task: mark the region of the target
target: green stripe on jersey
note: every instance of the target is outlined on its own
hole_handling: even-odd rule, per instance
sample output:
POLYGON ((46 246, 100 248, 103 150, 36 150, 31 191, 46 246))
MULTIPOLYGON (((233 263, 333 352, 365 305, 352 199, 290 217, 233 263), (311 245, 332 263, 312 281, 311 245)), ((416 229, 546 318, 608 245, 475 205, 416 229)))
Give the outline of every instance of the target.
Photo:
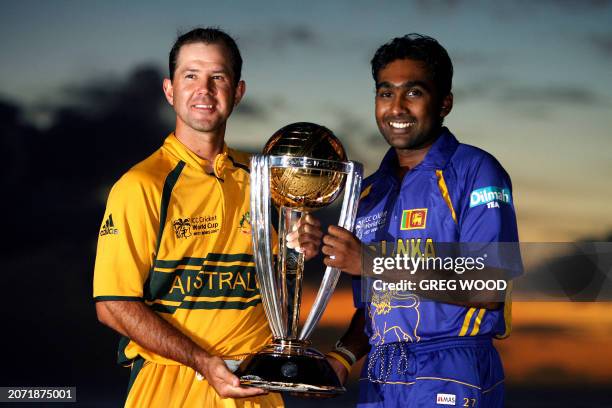
POLYGON ((231 254, 209 253, 206 258, 185 257, 180 260, 155 260, 155 268, 173 269, 179 266, 185 266, 202 265, 205 261, 216 262, 247 262, 254 263, 253 255, 247 254, 231 254))
MULTIPOLYGON (((166 177, 164 184, 160 206, 160 222, 156 245, 155 258, 153 264, 154 266, 156 264, 165 225, 167 216, 167 212, 173 189, 186 163, 180 160, 175 167, 166 177)), ((151 280, 151 272, 144 285, 144 295, 147 300, 152 300, 159 296, 160 286, 165 285, 164 278, 161 282, 151 280)))
POLYGON ((141 301, 145 300, 141 297, 129 296, 98 296, 93 298, 95 302, 104 301, 141 301))
POLYGON ((164 184, 161 201, 160 208, 160 225, 157 240, 157 245, 156 254, 158 254, 165 225, 167 216, 167 212, 173 189, 186 163, 181 160, 175 167, 167 176, 164 184))
POLYGON ((209 253, 206 258, 207 261, 216 262, 254 262, 253 255, 249 254, 227 254, 213 253, 209 253))
POLYGON ((239 301, 185 301, 179 306, 175 306, 159 304, 154 304, 150 306, 155 312, 173 314, 177 309, 200 310, 243 310, 257 305, 261 303, 261 299, 255 299, 247 302, 239 301))
POLYGON ((155 260, 155 268, 160 268, 173 269, 179 266, 185 266, 202 265, 207 258, 200 258, 192 257, 194 258, 187 257, 182 258, 184 259, 178 260, 155 260))

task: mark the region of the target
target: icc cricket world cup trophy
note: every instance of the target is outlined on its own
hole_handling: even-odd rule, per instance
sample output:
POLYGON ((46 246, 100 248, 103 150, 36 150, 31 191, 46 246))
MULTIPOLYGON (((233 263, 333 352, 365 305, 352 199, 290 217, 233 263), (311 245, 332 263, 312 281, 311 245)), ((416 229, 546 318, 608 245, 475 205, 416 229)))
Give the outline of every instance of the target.
POLYGON ((337 283, 340 273, 339 269, 327 267, 313 306, 302 329, 298 328, 304 267, 304 255, 286 246, 286 236, 304 214, 329 205, 345 190, 338 225, 350 231, 354 226, 363 170, 361 163, 348 161, 343 146, 330 129, 311 123, 301 122, 286 126, 276 132, 266 144, 262 155, 255 155, 251 161, 251 219, 254 256, 263 305, 273 336, 273 342, 261 351, 248 357, 240 366, 237 373, 242 385, 254 386, 269 390, 311 394, 338 394, 346 391, 322 353, 310 347, 309 337, 322 315, 337 283), (274 242, 271 227, 271 202, 277 207, 280 219, 278 227, 279 249, 277 259, 273 255, 274 242))

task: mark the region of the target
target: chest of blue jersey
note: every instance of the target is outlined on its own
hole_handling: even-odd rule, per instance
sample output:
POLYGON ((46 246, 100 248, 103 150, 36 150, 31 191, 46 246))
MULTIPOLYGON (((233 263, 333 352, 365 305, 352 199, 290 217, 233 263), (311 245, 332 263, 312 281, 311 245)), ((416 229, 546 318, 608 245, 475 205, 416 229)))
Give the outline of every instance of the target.
MULTIPOLYGON (((460 144, 446 128, 433 145, 423 161, 400 180, 397 175, 398 161, 394 150, 390 149, 384 158, 378 171, 365 180, 356 220, 355 234, 364 244, 369 245, 378 252, 377 256, 407 255, 411 257, 436 257, 436 243, 518 241, 513 205, 510 199, 497 199, 502 204, 492 208, 478 204, 470 197, 480 191, 511 191, 510 181, 502 167, 487 153, 473 147, 460 144)), ((419 295, 403 292, 377 292, 364 280, 365 290, 355 296, 367 295, 366 331, 373 345, 397 341, 419 341, 447 337, 471 335, 502 335, 506 328, 503 310, 491 311, 422 300, 419 295)))
POLYGON ((392 176, 383 178, 382 182, 372 184, 361 201, 357 217, 355 233, 363 243, 383 243, 397 245, 397 240, 401 240, 409 245, 417 243, 424 254, 426 242, 456 242, 459 238, 458 228, 452 216, 452 211, 440 188, 440 178, 435 171, 415 169, 405 175, 401 182, 392 176))

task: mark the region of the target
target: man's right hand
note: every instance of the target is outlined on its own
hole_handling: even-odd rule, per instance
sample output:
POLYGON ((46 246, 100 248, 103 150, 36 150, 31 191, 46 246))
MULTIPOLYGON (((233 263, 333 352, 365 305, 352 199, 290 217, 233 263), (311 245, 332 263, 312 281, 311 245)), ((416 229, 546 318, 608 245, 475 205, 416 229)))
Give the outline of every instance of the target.
POLYGON ((362 248, 361 241, 353 234, 344 228, 331 225, 328 229, 328 234, 324 236, 323 241, 324 244, 321 251, 325 256, 324 261, 325 266, 335 267, 349 274, 359 276, 362 271, 362 248))
POLYGON ((241 386, 238 377, 233 374, 227 367, 225 363, 220 357, 214 356, 208 356, 202 364, 197 364, 202 367, 200 372, 208 382, 222 398, 242 398, 266 394, 268 392, 259 388, 241 386))
POLYGON ((96 310, 100 321, 122 334, 128 337, 143 347, 162 356, 190 367, 204 376, 222 398, 239 398, 265 394, 267 391, 257 388, 241 387, 239 380, 228 368, 220 357, 210 355, 188 337, 155 313, 144 302, 130 301, 101 301, 96 303, 96 310))

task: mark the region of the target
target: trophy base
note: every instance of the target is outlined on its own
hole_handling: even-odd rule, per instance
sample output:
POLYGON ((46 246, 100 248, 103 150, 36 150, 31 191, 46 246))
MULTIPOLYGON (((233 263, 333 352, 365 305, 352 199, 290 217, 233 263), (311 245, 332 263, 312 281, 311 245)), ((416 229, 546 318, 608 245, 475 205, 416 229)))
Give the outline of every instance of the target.
POLYGON ((240 379, 241 385, 256 387, 272 391, 325 396, 337 395, 346 391, 340 382, 331 366, 327 361, 324 355, 312 348, 306 348, 306 343, 300 342, 283 341, 271 344, 256 354, 252 355, 245 359, 235 373, 240 379))

